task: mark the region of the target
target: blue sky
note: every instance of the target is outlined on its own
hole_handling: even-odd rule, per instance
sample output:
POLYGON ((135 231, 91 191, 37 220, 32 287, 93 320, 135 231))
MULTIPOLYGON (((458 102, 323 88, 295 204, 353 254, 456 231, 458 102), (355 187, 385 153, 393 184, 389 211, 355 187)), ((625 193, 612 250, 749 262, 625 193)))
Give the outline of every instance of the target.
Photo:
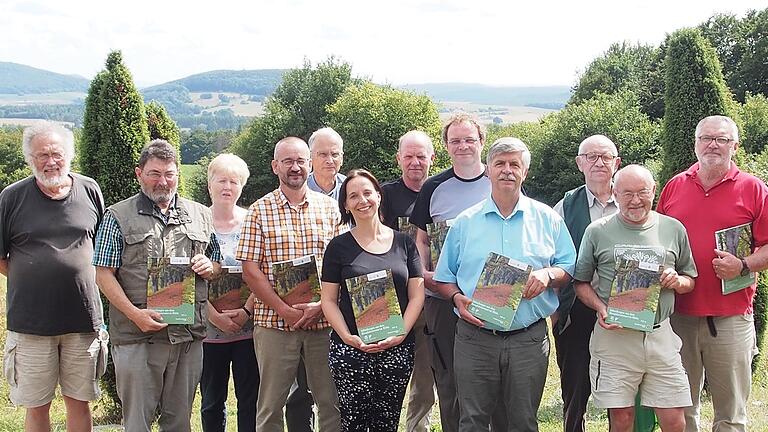
POLYGON ((353 64, 353 73, 382 83, 407 84, 430 82, 470 82, 494 85, 573 85, 578 72, 615 42, 623 40, 656 44, 675 29, 700 23, 716 12, 743 15, 747 10, 765 8, 765 1, 740 0, 683 2, 651 0, 641 1, 493 1, 415 0, 359 1, 319 0, 182 2, 176 0, 90 1, 78 0, 61 2, 0 0, 0 60, 25 64, 57 72, 91 77, 102 68, 109 50, 120 49, 139 86, 155 84, 214 69, 290 68, 300 66, 305 58, 315 63, 333 54, 353 64))

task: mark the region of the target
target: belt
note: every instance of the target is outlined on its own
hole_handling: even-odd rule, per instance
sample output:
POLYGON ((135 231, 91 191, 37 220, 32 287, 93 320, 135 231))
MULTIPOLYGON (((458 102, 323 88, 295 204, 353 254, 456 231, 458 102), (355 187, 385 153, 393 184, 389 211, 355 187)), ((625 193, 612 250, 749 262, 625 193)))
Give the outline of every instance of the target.
POLYGON ((539 324, 544 321, 544 318, 540 318, 540 319, 526 327, 518 329, 507 331, 496 330, 488 329, 482 327, 478 327, 481 331, 495 335, 500 336, 510 336, 528 331, 532 329, 535 326, 539 324))

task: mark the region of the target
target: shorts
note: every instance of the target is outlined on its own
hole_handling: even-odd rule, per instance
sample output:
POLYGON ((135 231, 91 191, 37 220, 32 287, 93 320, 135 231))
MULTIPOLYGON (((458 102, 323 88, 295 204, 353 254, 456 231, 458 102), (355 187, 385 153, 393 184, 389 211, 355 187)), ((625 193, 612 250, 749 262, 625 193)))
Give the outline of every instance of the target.
POLYGON ((100 397, 99 380, 106 369, 108 335, 105 330, 91 333, 72 333, 54 336, 39 336, 8 331, 3 361, 4 373, 10 387, 10 398, 14 405, 32 408, 45 405, 53 400, 57 383, 61 386, 61 394, 76 400, 91 401, 100 397))
POLYGON ((606 330, 596 322, 590 342, 590 377, 593 399, 598 408, 624 408, 633 406, 637 392, 641 387, 641 404, 648 407, 661 408, 678 408, 692 405, 687 375, 683 367, 680 354, 681 340, 672 330, 667 318, 656 329, 648 333, 628 329, 606 330))

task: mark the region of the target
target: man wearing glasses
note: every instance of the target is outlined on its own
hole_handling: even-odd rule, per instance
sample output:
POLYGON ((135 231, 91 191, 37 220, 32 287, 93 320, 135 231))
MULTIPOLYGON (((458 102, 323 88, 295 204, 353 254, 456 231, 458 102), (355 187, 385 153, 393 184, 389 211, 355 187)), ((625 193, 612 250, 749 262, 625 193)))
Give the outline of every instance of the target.
POLYGON ((751 362, 757 351, 753 317, 754 281, 746 288, 723 295, 722 282, 768 269, 768 191, 764 181, 741 171, 732 160, 739 143, 739 131, 733 120, 724 116, 709 116, 699 122, 695 131, 695 153, 698 161, 687 170, 673 177, 664 187, 657 207, 659 212, 679 219, 687 229, 699 275, 694 292, 677 296, 675 313, 672 317, 672 326, 682 340, 682 360, 688 375, 693 406, 685 410, 686 431, 698 431, 700 396, 705 376, 714 407, 713 431, 746 431, 746 408, 751 386, 751 362), (751 254, 741 258, 716 249, 715 231, 751 223, 751 254))
POLYGON ((298 137, 287 137, 276 143, 272 168, 279 180, 279 187, 252 204, 245 219, 235 257, 243 263, 243 278, 257 298, 254 311, 254 342, 261 380, 257 408, 256 430, 266 432, 283 432, 283 409, 303 358, 307 371, 307 380, 318 406, 319 432, 337 432, 340 428, 336 390, 331 377, 328 362, 330 326, 323 316, 319 301, 289 305, 276 293, 274 286, 273 263, 298 259, 312 254, 320 262, 328 242, 340 232, 340 216, 338 203, 327 196, 310 190, 307 184, 310 152, 306 143, 298 137))
POLYGON ((210 208, 178 196, 178 156, 175 149, 165 140, 155 139, 142 149, 135 172, 142 191, 108 208, 97 234, 93 261, 98 285, 110 303, 109 323, 118 394, 122 402, 125 431, 148 431, 159 410, 158 424, 161 431, 189 431, 193 400, 202 372, 203 339, 206 333, 208 288, 207 281, 217 275, 220 269, 221 253, 214 234, 210 208), (194 274, 193 324, 167 324, 158 311, 148 308, 149 265, 152 258, 166 258, 170 263, 188 266, 194 274))
MULTIPOLYGON (((596 321, 595 311, 587 307, 577 298, 572 282, 560 289, 558 311, 552 317, 557 359, 561 374, 561 388, 563 403, 564 432, 584 432, 586 407, 590 394, 589 368, 590 356, 588 348, 590 337, 596 321)), ((621 162, 615 144, 605 135, 593 135, 583 140, 579 145, 578 154, 575 159, 578 169, 584 174, 585 184, 566 193, 564 197, 554 206, 554 210, 564 219, 577 251, 579 247, 586 228, 590 223, 618 211, 613 195, 613 176, 621 162)), ((598 280, 595 274, 593 283, 597 285, 598 280)))
POLYGON ((89 401, 99 398, 99 378, 106 366, 106 334, 99 331, 103 323, 102 307, 91 261, 93 253, 93 240, 104 211, 104 204, 100 188, 93 179, 69 172, 74 153, 74 139, 71 131, 56 123, 40 122, 24 129, 21 149, 33 175, 6 187, 0 195, 0 272, 7 277, 7 335, 4 359, 5 372, 10 388, 10 399, 16 405, 26 407, 25 430, 50 430, 49 409, 58 383, 66 408, 66 421, 71 430, 91 430, 92 424, 89 401))
MULTIPOLYGON (((654 179, 647 169, 638 165, 630 165, 616 172, 614 191, 620 212, 591 223, 584 232, 574 274, 576 292, 580 301, 597 313, 597 320, 589 346, 591 357, 589 372, 592 385, 592 396, 597 407, 609 409, 611 431, 631 432, 633 428, 636 395, 641 385, 641 405, 653 408, 664 432, 683 432, 685 425, 683 408, 691 405, 690 391, 680 356, 680 339, 673 331, 668 319, 675 307, 675 294, 687 293, 694 289, 694 279, 697 275, 686 230, 679 221, 651 210, 656 188, 654 179), (607 304, 617 277, 617 264, 623 260, 633 260, 629 268, 641 268, 657 273, 660 286, 658 302, 651 330, 645 331, 625 328, 605 321, 609 314, 607 304), (592 283, 596 271, 599 279, 597 284, 592 283)), ((650 287, 650 282, 644 282, 645 274, 629 273, 624 280, 639 282, 637 288, 650 287)))
MULTIPOLYGON (((452 303, 439 294, 433 278, 434 271, 430 248, 430 239, 427 233, 428 225, 438 222, 450 222, 464 210, 487 198, 490 191, 490 182, 485 173, 485 166, 481 161, 481 154, 485 141, 485 130, 476 118, 464 113, 456 113, 448 119, 442 128, 442 140, 452 160, 452 167, 426 180, 417 197, 409 221, 418 228, 416 235, 416 244, 422 261, 426 295, 424 310, 426 329, 432 341, 432 364, 438 396, 443 432, 454 432, 458 430, 459 410, 454 373, 454 338, 457 320, 452 303)), ((505 424, 503 419, 497 419, 499 425, 505 424)))
POLYGON ((338 197, 340 187, 346 176, 339 173, 340 168, 343 163, 343 141, 340 135, 333 129, 329 127, 325 127, 317 130, 311 135, 308 141, 311 155, 311 166, 312 170, 307 179, 307 184, 310 190, 323 193, 336 200, 338 197))

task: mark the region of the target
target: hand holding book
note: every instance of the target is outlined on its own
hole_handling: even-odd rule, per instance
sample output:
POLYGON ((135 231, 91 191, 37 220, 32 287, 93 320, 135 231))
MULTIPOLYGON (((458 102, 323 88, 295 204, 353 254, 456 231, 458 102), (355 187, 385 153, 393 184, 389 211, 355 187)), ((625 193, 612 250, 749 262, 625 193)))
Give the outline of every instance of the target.
POLYGON ((739 277, 742 269, 742 263, 740 259, 734 255, 728 252, 715 249, 714 251, 717 257, 712 262, 713 268, 718 278, 722 280, 731 280, 739 277))

